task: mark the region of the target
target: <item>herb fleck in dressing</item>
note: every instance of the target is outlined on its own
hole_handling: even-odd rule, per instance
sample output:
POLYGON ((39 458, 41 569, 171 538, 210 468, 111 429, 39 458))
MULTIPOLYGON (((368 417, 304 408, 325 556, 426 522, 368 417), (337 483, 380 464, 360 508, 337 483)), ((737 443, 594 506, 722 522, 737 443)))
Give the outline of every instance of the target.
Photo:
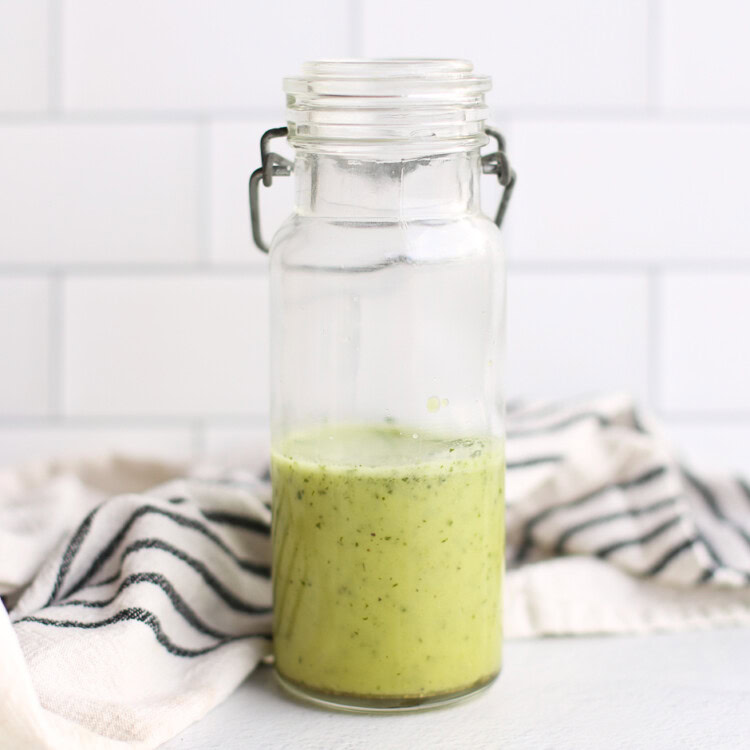
POLYGON ((324 428, 290 436, 272 455, 273 511, 274 640, 276 665, 282 677, 301 686, 331 694, 381 698, 421 698, 458 692, 491 680, 499 671, 501 659, 501 580, 504 554, 503 461, 501 444, 494 439, 435 440, 393 427, 349 427, 324 428))

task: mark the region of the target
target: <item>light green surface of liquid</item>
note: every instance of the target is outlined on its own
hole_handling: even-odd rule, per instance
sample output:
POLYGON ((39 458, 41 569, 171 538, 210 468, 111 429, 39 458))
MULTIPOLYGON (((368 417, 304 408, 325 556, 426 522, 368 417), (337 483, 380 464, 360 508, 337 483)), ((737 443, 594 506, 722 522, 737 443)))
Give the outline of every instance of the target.
POLYGON ((503 453, 497 439, 430 439, 391 427, 335 427, 293 434, 272 453, 273 523, 274 645, 277 668, 284 679, 324 694, 365 698, 426 698, 457 693, 485 683, 498 673, 501 660, 501 587, 504 553, 503 453))

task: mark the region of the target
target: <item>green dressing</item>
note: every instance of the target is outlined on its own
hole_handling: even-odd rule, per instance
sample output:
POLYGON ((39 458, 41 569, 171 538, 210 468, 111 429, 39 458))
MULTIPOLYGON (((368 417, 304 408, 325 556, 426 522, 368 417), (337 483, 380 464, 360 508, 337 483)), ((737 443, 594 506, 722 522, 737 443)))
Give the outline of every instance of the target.
POLYGON ((455 693, 486 683, 498 673, 501 660, 501 580, 504 556, 503 456, 501 443, 492 438, 437 439, 391 427, 342 426, 294 434, 279 445, 272 455, 273 515, 274 646, 277 670, 286 681, 320 693, 380 699, 419 699, 455 693))

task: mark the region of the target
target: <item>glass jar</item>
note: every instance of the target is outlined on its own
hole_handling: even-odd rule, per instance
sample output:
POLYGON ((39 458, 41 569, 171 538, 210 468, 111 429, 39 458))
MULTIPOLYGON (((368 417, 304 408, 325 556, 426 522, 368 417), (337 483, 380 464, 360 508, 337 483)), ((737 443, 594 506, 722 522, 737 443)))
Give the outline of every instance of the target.
POLYGON ((504 267, 498 227, 479 210, 479 187, 481 171, 497 173, 505 186, 513 180, 498 135, 499 151, 484 156, 487 78, 476 74, 469 62, 445 60, 352 60, 307 63, 299 77, 286 79, 288 128, 268 132, 262 142, 263 165, 250 180, 255 239, 261 246, 257 197, 258 183, 293 172, 296 185, 296 210, 276 233, 270 248, 274 647, 277 676, 285 687, 305 699, 352 710, 408 709, 450 702, 481 689, 495 678, 501 667, 501 585, 504 562, 504 509, 503 402, 499 382, 503 367, 504 267), (294 164, 268 151, 269 138, 286 134, 295 152, 294 164))

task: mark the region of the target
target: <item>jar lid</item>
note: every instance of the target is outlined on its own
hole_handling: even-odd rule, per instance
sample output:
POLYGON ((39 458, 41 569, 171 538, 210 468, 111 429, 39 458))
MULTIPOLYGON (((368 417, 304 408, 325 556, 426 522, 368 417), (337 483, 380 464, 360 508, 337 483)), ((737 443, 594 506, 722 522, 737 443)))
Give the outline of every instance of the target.
POLYGON ((357 148, 376 143, 391 144, 418 151, 452 151, 478 147, 487 142, 483 127, 488 113, 483 94, 491 88, 491 78, 477 74, 469 61, 444 59, 352 59, 348 60, 323 60, 304 63, 301 75, 284 79, 290 143, 295 147, 316 150, 337 150, 335 144, 357 148))

